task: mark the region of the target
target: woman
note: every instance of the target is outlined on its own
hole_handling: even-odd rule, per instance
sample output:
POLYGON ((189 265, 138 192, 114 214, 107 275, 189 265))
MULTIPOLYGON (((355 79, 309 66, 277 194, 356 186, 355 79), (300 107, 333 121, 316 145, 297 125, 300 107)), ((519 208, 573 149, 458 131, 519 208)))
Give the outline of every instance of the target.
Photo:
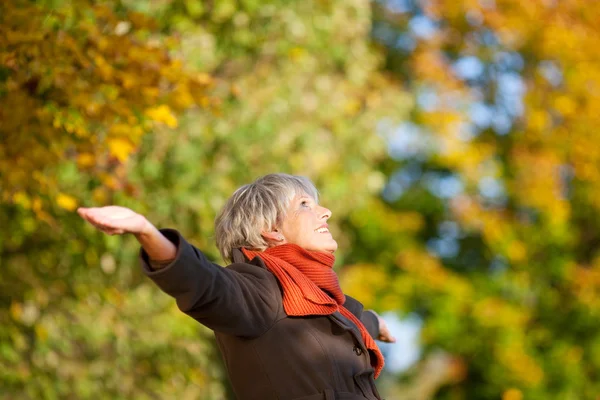
POLYGON ((216 220, 216 241, 223 258, 232 263, 225 269, 211 262, 175 230, 165 229, 159 231, 141 215, 123 207, 79 208, 79 214, 100 230, 109 234, 133 233, 142 246, 140 257, 143 270, 162 290, 175 298, 180 309, 201 323, 214 330, 235 394, 241 400, 295 399, 299 400, 336 399, 351 400, 380 399, 374 381, 383 367, 383 358, 373 338, 391 342, 395 341, 382 321, 374 312, 364 311, 361 303, 342 293, 335 273, 332 268, 337 244, 328 229, 327 221, 332 212, 318 204, 317 190, 307 178, 282 174, 270 174, 242 187, 233 194, 216 220))

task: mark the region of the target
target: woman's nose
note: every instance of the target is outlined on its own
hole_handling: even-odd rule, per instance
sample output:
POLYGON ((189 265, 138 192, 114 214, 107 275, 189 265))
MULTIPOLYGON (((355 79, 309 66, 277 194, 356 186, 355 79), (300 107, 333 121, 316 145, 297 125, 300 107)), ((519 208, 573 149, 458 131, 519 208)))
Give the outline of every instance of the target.
POLYGON ((321 219, 325 219, 326 220, 330 218, 332 214, 331 210, 328 209, 324 207, 321 207, 321 219))

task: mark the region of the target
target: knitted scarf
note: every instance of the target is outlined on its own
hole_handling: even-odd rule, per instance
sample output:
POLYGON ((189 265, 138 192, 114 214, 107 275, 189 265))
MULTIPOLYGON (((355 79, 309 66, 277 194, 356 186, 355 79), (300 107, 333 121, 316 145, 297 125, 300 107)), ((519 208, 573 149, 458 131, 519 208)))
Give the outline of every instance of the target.
POLYGON ((379 376, 384 364, 384 359, 377 345, 360 320, 342 305, 345 303, 345 296, 341 290, 337 276, 332 268, 336 258, 331 254, 312 251, 308 251, 294 244, 285 244, 272 247, 262 252, 257 252, 242 248, 242 252, 250 260, 257 256, 263 260, 266 266, 277 278, 283 289, 283 304, 286 314, 292 316, 329 315, 337 311, 350 320, 359 328, 363 341, 370 353, 371 364, 375 371, 375 379, 379 376))

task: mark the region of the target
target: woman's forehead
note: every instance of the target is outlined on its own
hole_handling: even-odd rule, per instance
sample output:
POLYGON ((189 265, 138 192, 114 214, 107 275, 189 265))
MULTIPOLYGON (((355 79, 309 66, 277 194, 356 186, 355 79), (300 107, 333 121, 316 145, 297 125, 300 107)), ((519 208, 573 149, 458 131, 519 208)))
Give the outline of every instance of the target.
POLYGON ((289 189, 288 193, 288 201, 293 201, 297 200, 301 198, 308 198, 318 202, 318 191, 314 186, 310 185, 294 185, 294 187, 289 189))
POLYGON ((308 199, 312 200, 316 202, 316 199, 311 195, 304 192, 300 192, 302 193, 297 193, 293 198, 293 200, 297 201, 300 200, 308 199))

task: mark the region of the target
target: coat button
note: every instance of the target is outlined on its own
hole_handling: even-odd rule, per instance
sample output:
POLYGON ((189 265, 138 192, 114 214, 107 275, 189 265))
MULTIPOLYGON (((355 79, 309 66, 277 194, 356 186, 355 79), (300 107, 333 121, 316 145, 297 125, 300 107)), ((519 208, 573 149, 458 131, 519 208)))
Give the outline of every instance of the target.
POLYGON ((361 356, 363 353, 363 352, 362 348, 358 347, 359 346, 354 346, 353 350, 354 352, 357 356, 361 356))

